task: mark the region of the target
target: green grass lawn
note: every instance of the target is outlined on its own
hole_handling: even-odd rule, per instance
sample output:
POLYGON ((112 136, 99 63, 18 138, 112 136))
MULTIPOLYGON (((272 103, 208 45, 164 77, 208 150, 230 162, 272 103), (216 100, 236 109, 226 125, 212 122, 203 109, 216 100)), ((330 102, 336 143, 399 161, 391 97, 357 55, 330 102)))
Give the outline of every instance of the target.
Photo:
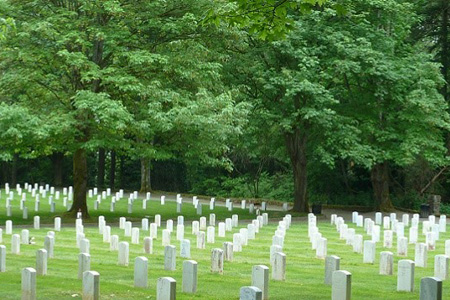
MULTIPOLYGON (((222 247, 223 242, 232 240, 232 233, 238 232, 240 228, 233 228, 233 232, 227 232, 226 238, 216 237, 215 244, 207 244, 206 249, 196 249, 196 237, 191 234, 190 222, 185 222, 185 238, 191 241, 191 259, 198 261, 198 290, 195 295, 181 293, 182 271, 183 258, 177 258, 177 271, 164 271, 163 248, 161 244, 161 227, 158 231, 158 239, 154 241, 154 254, 148 255, 143 253, 142 241, 144 236, 148 236, 148 232, 140 232, 141 245, 131 244, 131 238, 125 238, 117 223, 110 233, 119 235, 121 241, 130 241, 130 265, 127 267, 117 266, 118 253, 109 251, 109 243, 103 243, 97 227, 85 227, 86 238, 90 239, 91 269, 100 272, 100 287, 101 299, 156 299, 156 282, 158 277, 169 276, 177 280, 177 299, 239 299, 240 288, 251 284, 252 266, 258 264, 269 265, 269 250, 277 222, 261 228, 255 240, 249 240, 249 245, 243 247, 243 252, 235 253, 233 262, 224 261, 224 275, 210 273, 210 257, 212 248, 222 247), (149 289, 134 288, 133 283, 133 271, 134 259, 138 256, 146 256, 149 261, 149 289)), ((320 231, 328 240, 328 254, 341 257, 341 269, 352 273, 352 299, 406 300, 419 299, 420 278, 434 275, 434 255, 444 254, 444 241, 450 238, 450 233, 441 234, 441 238, 437 243, 436 251, 428 252, 428 267, 415 269, 415 291, 412 293, 396 292, 397 261, 405 258, 396 256, 396 243, 392 249, 384 249, 381 242, 377 243, 377 257, 375 265, 363 264, 362 254, 353 253, 351 246, 346 245, 344 240, 340 240, 334 226, 330 225, 328 220, 321 220, 318 224, 320 231), (386 250, 394 252, 394 276, 379 276, 379 253, 386 250)), ((287 266, 286 281, 282 282, 270 280, 269 287, 270 299, 314 299, 331 299, 331 287, 323 284, 324 274, 324 261, 315 258, 315 250, 312 250, 307 235, 307 222, 294 220, 292 226, 287 232, 283 251, 287 256, 287 266)), ((72 225, 64 224, 61 232, 56 232, 55 245, 55 257, 48 261, 48 276, 37 276, 37 299, 81 299, 82 282, 77 277, 79 251, 76 247, 75 229, 72 225)), ((35 237, 36 245, 21 245, 21 255, 11 255, 11 237, 3 232, 3 243, 7 248, 7 271, 0 274, 0 299, 19 299, 21 294, 21 270, 26 267, 35 267, 35 251, 43 247, 45 234, 53 227, 43 227, 39 230, 30 229, 30 236, 35 237)), ((132 219, 138 220, 141 215, 152 216, 156 213, 161 213, 163 221, 171 217, 176 222, 175 204, 168 201, 164 207, 154 200, 146 212, 135 209, 132 219)), ((103 213, 109 226, 120 216, 127 216, 125 199, 117 204, 117 213, 109 214, 109 206, 99 211, 91 211, 92 218, 103 213)), ((239 209, 229 212, 223 207, 216 207, 216 224, 235 213, 239 213, 242 219, 251 217, 248 212, 239 209)), ((183 213, 186 219, 199 219, 190 203, 183 206, 183 213)), ((450 300, 450 292, 447 279, 444 283, 444 299, 450 300)), ((409 244, 408 259, 414 259, 414 246, 409 244)), ((268 212, 273 220, 279 220, 281 212, 268 212)), ((172 244, 180 250, 175 231, 172 235, 172 244)), ((349 223, 349 227, 356 228, 356 233, 363 234, 363 230, 349 223)), ((41 214, 43 220, 51 220, 51 214, 41 214)), ((210 207, 204 207, 203 215, 208 216, 210 207)), ((12 232, 20 234, 22 228, 14 227, 12 232)), ((4 217, 1 218, 0 225, 4 230, 4 217)), ((4 215, 4 208, 1 204, 0 214, 4 215)), ((22 218, 12 218, 14 224, 22 218)), ((240 227, 246 226, 247 222, 242 221, 240 227)), ((419 241, 424 241, 424 236, 420 234, 419 241)), ((27 223, 32 224, 31 216, 27 223)), ((133 225, 140 227, 140 222, 133 225)), ((364 234, 365 240, 370 238, 364 234)))
MULTIPOLYGON (((176 202, 166 200, 164 205, 160 205, 160 199, 153 198, 147 202, 147 210, 142 209, 142 197, 134 201, 132 214, 127 214, 128 204, 127 196, 116 203, 114 212, 110 212, 111 196, 101 202, 98 210, 94 210, 94 202, 96 198, 88 198, 87 201, 89 209, 90 219, 83 221, 86 223, 96 223, 99 215, 107 216, 109 223, 118 223, 120 217, 126 217, 131 221, 140 221, 142 218, 147 217, 153 220, 155 214, 160 214, 164 220, 169 219, 176 219, 178 215, 184 215, 185 220, 194 220, 200 218, 197 214, 196 210, 192 204, 192 198, 187 199, 183 199, 182 212, 179 214, 176 212, 176 202)), ((32 224, 33 216, 37 215, 40 216, 41 224, 53 224, 53 220, 56 215, 62 217, 62 223, 70 224, 74 224, 74 219, 64 214, 72 203, 68 202, 67 207, 64 207, 62 197, 58 200, 54 200, 55 204, 55 213, 50 213, 50 205, 47 198, 40 198, 40 204, 39 211, 35 213, 35 201, 28 192, 27 197, 26 204, 28 211, 28 219, 24 221, 20 205, 20 197, 16 194, 11 202, 12 210, 12 216, 7 218, 5 205, 6 197, 3 189, 0 199, 0 223, 8 220, 12 220, 14 224, 32 224)), ((250 219, 254 218, 249 213, 248 209, 242 210, 239 202, 234 204, 233 212, 229 212, 225 206, 220 206, 216 205, 214 212, 217 219, 224 219, 232 214, 239 214, 241 219, 250 219)), ((282 218, 286 213, 281 211, 273 211, 270 216, 282 218)), ((210 212, 209 204, 203 204, 203 215, 208 216, 210 212)), ((305 214, 292 213, 293 216, 300 216, 305 214)))

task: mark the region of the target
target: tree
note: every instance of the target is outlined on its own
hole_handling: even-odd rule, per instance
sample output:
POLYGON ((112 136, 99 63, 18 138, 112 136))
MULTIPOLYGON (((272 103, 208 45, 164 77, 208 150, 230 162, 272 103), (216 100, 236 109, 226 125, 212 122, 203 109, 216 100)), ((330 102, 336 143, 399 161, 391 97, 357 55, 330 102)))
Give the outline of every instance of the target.
MULTIPOLYGON (((256 34, 261 40, 273 40, 285 38, 288 33, 294 29, 295 15, 308 13, 315 8, 324 4, 328 0, 303 0, 299 1, 289 0, 232 0, 224 1, 210 10, 205 22, 211 22, 217 25, 224 21, 232 26, 236 26, 247 29, 252 34, 256 34)), ((337 9, 342 9, 342 6, 336 5, 337 9)))
POLYGON ((442 81, 437 68, 419 46, 412 45, 408 39, 414 19, 410 4, 393 1, 352 1, 342 3, 349 8, 346 15, 341 15, 331 3, 306 15, 299 16, 292 31, 285 40, 266 43, 249 38, 250 50, 239 49, 248 53, 246 67, 238 63, 243 58, 238 53, 235 73, 238 81, 246 85, 248 96, 253 98, 255 107, 268 126, 276 125, 285 140, 285 147, 290 158, 294 177, 294 210, 308 212, 308 166, 311 161, 319 161, 332 166, 337 158, 348 159, 369 169, 374 193, 374 205, 377 209, 388 210, 393 208, 389 196, 389 164, 399 166, 410 164, 421 155, 434 165, 446 164, 443 142, 443 132, 449 129, 449 117, 446 111, 446 105, 438 91, 442 81))
POLYGON ((0 67, 3 75, 0 81, 3 96, 25 107, 44 120, 52 142, 73 154, 74 201, 70 210, 73 214, 80 211, 88 218, 86 200, 87 178, 86 152, 106 149, 134 155, 144 160, 163 158, 181 152, 185 155, 204 155, 203 159, 221 160, 205 154, 221 155, 226 145, 221 145, 207 149, 198 149, 199 145, 210 145, 206 140, 223 142, 226 137, 225 131, 215 132, 214 124, 219 124, 229 132, 237 132, 239 127, 234 119, 240 109, 234 106, 231 92, 221 87, 216 72, 221 67, 209 55, 209 50, 201 41, 201 36, 207 32, 199 24, 197 15, 210 1, 174 1, 170 3, 163 1, 126 1, 106 0, 55 1, 29 0, 25 1, 9 0, 2 2, 3 10, 16 19, 18 29, 16 34, 11 33, 3 43, 0 67), (174 134, 170 145, 164 142, 158 148, 153 141, 158 138, 164 139, 174 134), (184 139, 194 131, 198 136, 184 139), (222 117, 226 114, 226 118, 216 121, 211 118, 222 117), (201 134, 205 141, 196 140, 201 134), (218 84, 219 88, 211 89, 218 84))

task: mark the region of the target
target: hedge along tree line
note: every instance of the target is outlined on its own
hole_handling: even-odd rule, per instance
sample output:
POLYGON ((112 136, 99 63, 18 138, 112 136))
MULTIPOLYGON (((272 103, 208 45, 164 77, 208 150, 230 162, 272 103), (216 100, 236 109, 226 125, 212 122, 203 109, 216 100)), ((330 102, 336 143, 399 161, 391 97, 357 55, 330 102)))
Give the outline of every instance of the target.
MULTIPOLYGON (((275 161, 290 165, 294 178, 294 210, 308 211, 308 175, 313 163, 335 167, 336 162, 348 161, 347 172, 355 165, 370 172, 376 208, 388 210, 392 208, 389 187, 390 168, 399 169, 420 160, 428 161, 432 169, 446 164, 443 138, 448 129, 447 106, 437 91, 444 85, 438 65, 431 63, 432 57, 424 52, 424 47, 410 39, 412 27, 417 24, 417 7, 411 1, 329 1, 322 6, 307 5, 299 7, 292 1, 274 2, 275 17, 288 20, 289 28, 282 28, 282 22, 258 29, 259 18, 273 17, 268 10, 250 10, 252 4, 258 8, 258 1, 238 3, 237 7, 226 2, 208 3, 181 1, 169 5, 161 2, 127 4, 119 1, 51 2, 52 13, 38 9, 40 1, 3 1, 20 27, 2 44, 2 67, 6 75, 0 82, 3 89, 2 102, 10 104, 3 109, 26 109, 20 116, 33 120, 40 131, 29 148, 13 146, 20 141, 30 143, 26 136, 27 127, 8 133, 17 140, 5 153, 7 159, 24 154, 34 157, 60 151, 74 154, 74 182, 86 182, 85 151, 111 150, 140 160, 143 190, 148 189, 150 162, 176 158, 188 165, 219 165, 231 169, 231 161, 235 162, 235 171, 240 169, 239 161, 261 161, 255 174, 261 174, 264 164, 275 161), (243 31, 236 32, 219 24, 217 28, 199 26, 199 21, 208 10, 240 13, 231 21, 243 25, 243 31), (32 46, 15 51, 19 44, 32 46), (20 11, 30 12, 21 16, 14 14, 20 11), (247 101, 252 104, 248 118, 247 101), (285 39, 275 40, 278 35, 285 35, 285 39), (234 139, 242 131, 242 139, 234 139)), ((86 185, 75 185, 77 204, 84 201, 86 185)))

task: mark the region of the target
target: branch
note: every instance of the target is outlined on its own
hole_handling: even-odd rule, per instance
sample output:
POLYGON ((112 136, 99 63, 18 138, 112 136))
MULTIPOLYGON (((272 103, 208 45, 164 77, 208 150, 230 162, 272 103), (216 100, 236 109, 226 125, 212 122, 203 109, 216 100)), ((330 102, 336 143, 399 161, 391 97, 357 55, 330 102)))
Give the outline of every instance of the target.
POLYGON ((420 192, 420 195, 424 195, 423 194, 442 174, 446 169, 447 171, 448 166, 446 166, 440 170, 427 184, 420 192))

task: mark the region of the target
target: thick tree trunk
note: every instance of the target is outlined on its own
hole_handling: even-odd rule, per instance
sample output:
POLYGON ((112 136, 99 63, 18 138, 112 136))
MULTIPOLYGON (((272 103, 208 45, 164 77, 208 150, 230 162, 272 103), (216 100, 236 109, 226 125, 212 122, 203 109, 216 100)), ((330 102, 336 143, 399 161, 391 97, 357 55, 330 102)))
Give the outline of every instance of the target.
POLYGON ((293 133, 286 134, 285 139, 287 149, 291 162, 293 168, 294 190, 294 206, 293 210, 297 212, 309 212, 309 209, 307 193, 307 157, 306 153, 307 147, 307 135, 305 131, 300 132, 300 129, 296 129, 293 133))
POLYGON ((143 193, 151 191, 151 179, 150 175, 151 175, 150 171, 151 163, 150 159, 142 158, 141 161, 141 187, 140 192, 143 193))
POLYGON ((111 151, 110 153, 111 157, 111 162, 109 176, 109 186, 113 191, 115 187, 115 181, 116 163, 116 155, 115 151, 111 151))
POLYGON ((376 164, 372 167, 371 174, 371 180, 374 192, 375 202, 375 209, 381 211, 390 211, 394 210, 394 208, 389 195, 389 170, 388 161, 383 161, 385 162, 376 164))
POLYGON ((54 173, 54 185, 57 187, 62 187, 63 179, 62 181, 63 173, 63 161, 64 157, 63 153, 59 152, 56 152, 52 154, 52 161, 54 173))
POLYGON ((87 187, 87 167, 86 150, 82 149, 79 149, 75 151, 73 158, 73 170, 74 190, 74 194, 72 207, 69 211, 74 215, 78 212, 82 212, 83 218, 89 218, 88 210, 87 205, 86 199, 87 187))
POLYGON ((15 187, 17 183, 17 167, 19 156, 18 154, 14 154, 12 163, 11 174, 11 187, 15 188, 15 187))
POLYGON ((105 169, 105 150, 104 148, 100 148, 98 154, 98 163, 97 182, 97 186, 98 188, 102 188, 104 187, 105 169))

